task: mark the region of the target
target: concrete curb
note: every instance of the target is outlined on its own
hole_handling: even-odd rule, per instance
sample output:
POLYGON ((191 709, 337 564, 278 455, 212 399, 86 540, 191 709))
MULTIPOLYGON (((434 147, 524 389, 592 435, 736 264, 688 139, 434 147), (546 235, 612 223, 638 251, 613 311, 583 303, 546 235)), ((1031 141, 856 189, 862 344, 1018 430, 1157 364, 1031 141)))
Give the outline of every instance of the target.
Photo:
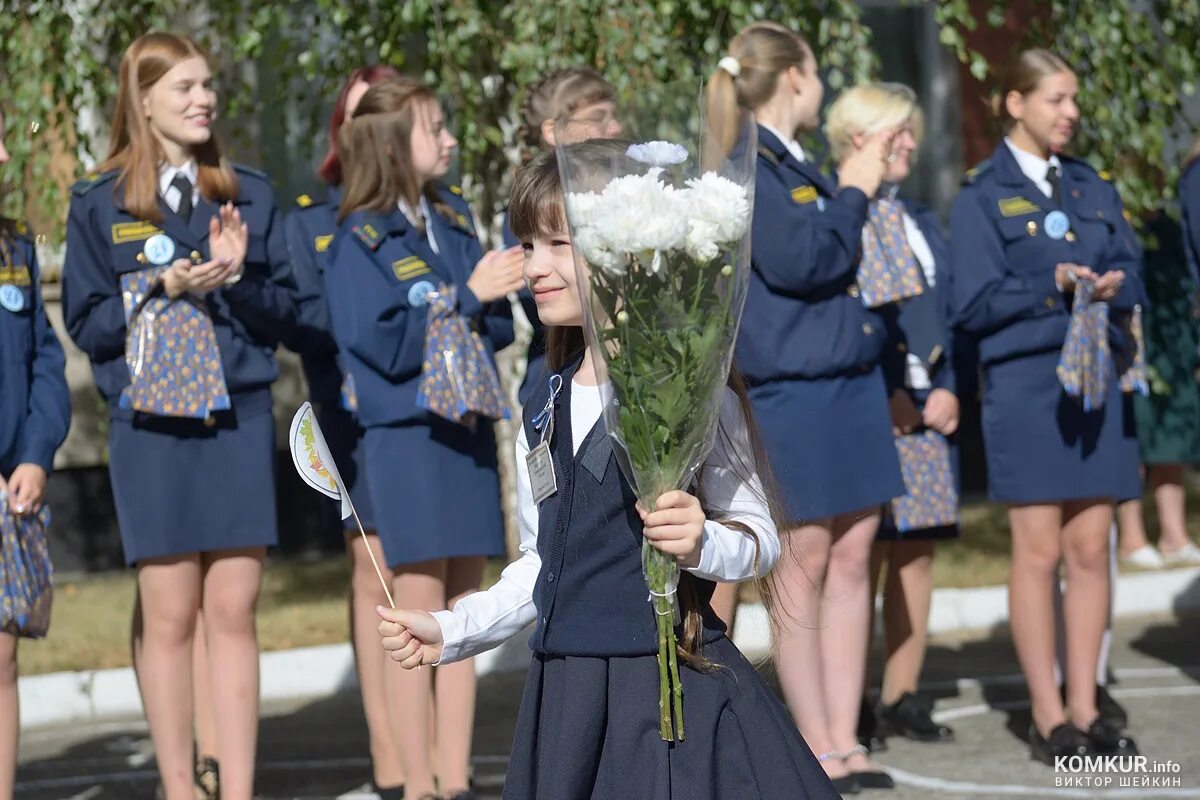
MULTIPOLYGON (((143 709, 132 669, 119 669, 55 673, 19 679, 22 726, 28 728, 68 723, 85 723, 141 715, 143 709)), ((265 653, 261 657, 261 695, 264 702, 326 696, 356 687, 353 653, 348 643, 336 644, 265 653)), ((1123 575, 1118 580, 1115 609, 1118 617, 1200 610, 1200 567, 1123 575)), ((1007 623, 1007 589, 1002 586, 967 589, 936 589, 933 595, 929 632, 939 634, 985 630, 1007 623)), ((762 657, 769 652, 770 642, 766 611, 759 603, 740 607, 733 641, 750 657, 762 657)), ((478 675, 523 669, 529 660, 527 632, 475 660, 478 675)))

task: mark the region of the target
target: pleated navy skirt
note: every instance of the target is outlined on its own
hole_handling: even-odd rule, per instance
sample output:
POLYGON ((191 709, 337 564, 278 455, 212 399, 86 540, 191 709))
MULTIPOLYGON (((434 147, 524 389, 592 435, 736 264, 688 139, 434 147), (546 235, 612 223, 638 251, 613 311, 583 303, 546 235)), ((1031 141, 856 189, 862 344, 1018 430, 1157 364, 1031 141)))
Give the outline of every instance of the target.
MULTIPOLYGON (((323 406, 317 409, 318 420, 343 483, 348 490, 352 502, 365 530, 371 531, 374 526, 373 507, 367 481, 364 430, 358 423, 357 416, 337 406, 323 406)), ((323 504, 323 513, 347 531, 358 531, 353 516, 345 520, 339 520, 340 505, 331 500, 323 504)))
POLYGON ((501 507, 496 446, 492 423, 481 420, 474 430, 431 416, 425 421, 402 425, 369 427, 365 433, 366 465, 375 524, 389 567, 447 558, 475 556, 495 557, 505 554, 504 526, 501 507))
POLYGON ((905 492, 892 432, 882 372, 877 367, 864 374, 812 380, 778 381, 752 387, 749 393, 774 475, 784 495, 790 522, 808 521, 878 507, 905 492))
POLYGON ((1079 401, 1065 394, 1056 373, 1060 352, 1052 351, 1020 357, 985 367, 982 423, 988 470, 989 494, 994 501, 1017 504, 1050 503, 1083 499, 1119 497, 1122 489, 1121 450, 1123 406, 1114 371, 1103 408, 1085 413, 1079 401))
POLYGON ((109 470, 125 559, 130 566, 144 559, 234 549, 274 546, 277 542, 274 472, 274 428, 269 392, 263 391, 243 400, 235 399, 233 410, 215 413, 209 425, 205 421, 118 412, 110 416, 109 470))
POLYGON ((658 672, 655 656, 617 658, 535 656, 531 662, 521 704, 503 796, 506 800, 779 800, 835 800, 840 797, 798 732, 787 710, 737 648, 725 637, 705 647, 705 655, 721 667, 705 674, 680 664, 683 685, 685 741, 666 743, 659 737, 658 672))

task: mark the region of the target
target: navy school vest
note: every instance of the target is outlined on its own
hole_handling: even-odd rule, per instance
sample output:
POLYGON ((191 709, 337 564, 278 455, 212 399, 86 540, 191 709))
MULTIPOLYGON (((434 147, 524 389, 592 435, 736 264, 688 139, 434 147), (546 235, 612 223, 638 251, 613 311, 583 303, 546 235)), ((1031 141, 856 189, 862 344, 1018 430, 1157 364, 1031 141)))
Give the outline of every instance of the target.
MULTIPOLYGON (((620 470, 602 418, 598 420, 574 455, 570 407, 572 378, 579 365, 578 361, 561 371, 562 387, 555 401, 551 446, 558 491, 540 504, 537 545, 543 562, 532 596, 539 616, 530 649, 541 654, 604 657, 653 655, 658 649, 655 615, 641 569, 642 524, 635 507, 636 495, 620 470)), ((708 605, 716 584, 706 580, 695 580, 704 617, 704 641, 709 644, 725 635, 725 626, 708 605)), ((532 420, 544 408, 551 392, 545 381, 532 394, 524 409, 524 430, 531 449, 541 440, 532 420)))

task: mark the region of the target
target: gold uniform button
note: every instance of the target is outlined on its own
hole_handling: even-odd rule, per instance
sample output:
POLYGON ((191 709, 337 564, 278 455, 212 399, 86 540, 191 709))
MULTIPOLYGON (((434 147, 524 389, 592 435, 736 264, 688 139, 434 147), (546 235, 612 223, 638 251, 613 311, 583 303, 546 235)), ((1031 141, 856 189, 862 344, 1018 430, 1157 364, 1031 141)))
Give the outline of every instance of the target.
POLYGON ((863 324, 862 328, 863 334, 870 335, 874 332, 874 328, 869 324, 863 324))
POLYGON ((1051 296, 1047 296, 1044 301, 1045 306, 1049 309, 1053 309, 1056 304, 1055 298, 1051 296))
POLYGON ((1076 241, 1076 236, 1073 231, 1068 231, 1065 235, 1066 242, 1072 242, 1076 241))
POLYGON ((217 421, 215 416, 210 416, 204 419, 204 425, 210 428, 215 427, 217 421))
POLYGON ((201 264, 202 257, 201 253, 195 250, 190 252, 190 256, 194 263, 201 264))
POLYGON ((1036 221, 1029 221, 1026 226, 1026 229, 1029 236, 1036 236, 1038 228, 1036 221))
POLYGON ((136 261, 141 264, 147 264, 147 258, 144 253, 140 252, 136 256, 136 261))
POLYGON ((856 285, 852 285, 848 288, 847 292, 851 297, 856 299, 860 297, 860 288, 856 285))
POLYGON ((903 342, 897 343, 897 348, 898 352, 903 353, 907 353, 907 345, 903 342))

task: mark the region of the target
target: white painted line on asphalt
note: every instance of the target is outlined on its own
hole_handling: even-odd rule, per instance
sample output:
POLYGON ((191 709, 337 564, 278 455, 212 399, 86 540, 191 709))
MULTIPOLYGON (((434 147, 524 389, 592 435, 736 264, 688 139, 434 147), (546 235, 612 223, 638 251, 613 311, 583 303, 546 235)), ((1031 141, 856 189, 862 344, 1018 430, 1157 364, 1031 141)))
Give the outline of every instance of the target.
POLYGON ((93 787, 68 798, 65 800, 92 800, 103 793, 103 787, 99 786, 93 786, 93 787))
POLYGON ((1050 798, 1081 798, 1085 800, 1096 798, 1135 798, 1139 800, 1151 798, 1200 798, 1200 788, 1138 788, 1123 789, 1061 788, 1013 784, 988 784, 944 779, 917 774, 897 768, 888 767, 887 771, 898 784, 940 792, 989 796, 1013 796, 1027 798, 1045 797, 1050 798))
MULTIPOLYGON (((977 703, 935 711, 932 716, 937 722, 945 722, 986 713, 990 710, 998 710, 1003 711, 1029 708, 1030 704, 1029 699, 987 703, 977 703)), ((1170 687, 1148 687, 1121 689, 1111 689, 1111 695, 1121 698, 1200 695, 1200 685, 1187 685, 1170 687)))

